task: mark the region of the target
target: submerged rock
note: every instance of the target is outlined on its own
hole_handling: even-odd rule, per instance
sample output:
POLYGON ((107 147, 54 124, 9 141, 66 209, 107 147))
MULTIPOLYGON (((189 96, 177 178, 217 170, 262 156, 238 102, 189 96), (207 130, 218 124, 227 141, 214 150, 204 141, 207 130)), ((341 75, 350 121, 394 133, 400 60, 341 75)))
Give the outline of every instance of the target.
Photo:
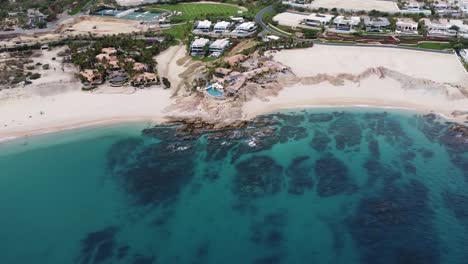
POLYGON ((428 202, 428 189, 420 182, 413 180, 409 183, 400 187, 388 186, 378 192, 361 200, 354 214, 347 221, 348 228, 360 252, 362 263, 380 264, 403 263, 440 263, 440 257, 437 236, 437 232, 433 226, 434 213, 428 202))
POLYGON ((360 125, 359 124, 352 114, 345 113, 341 115, 334 121, 330 125, 328 129, 329 133, 334 135, 335 138, 336 148, 343 151, 346 147, 353 147, 358 146, 361 142, 362 137, 360 125))
POLYGON ((314 136, 312 140, 309 145, 314 149, 317 151, 323 151, 327 150, 328 146, 329 143, 333 141, 332 140, 331 138, 327 136, 327 134, 321 131, 317 131, 314 136))
POLYGON ((466 227, 468 230, 468 196, 452 192, 443 192, 442 195, 445 206, 451 210, 460 223, 466 227))
POLYGON ((355 191, 357 187, 352 180, 350 176, 347 168, 345 164, 340 160, 330 154, 326 154, 315 162, 315 173, 318 177, 317 192, 319 196, 323 197, 327 197, 341 194, 348 193, 355 191))
POLYGON ((297 141, 308 137, 307 129, 304 127, 284 126, 282 126, 279 133, 280 142, 283 143, 287 142, 290 139, 297 141))
POLYGON ((272 158, 265 156, 255 156, 236 165, 237 174, 234 179, 233 188, 233 192, 240 197, 247 198, 256 198, 275 194, 281 191, 283 183, 283 168, 275 162, 272 158))
POLYGON ((118 230, 118 228, 114 226, 110 226, 101 230, 89 233, 86 238, 81 241, 81 250, 79 258, 77 259, 77 263, 102 263, 106 262, 112 258, 116 247, 115 236, 118 230))
POLYGON ((291 165, 289 165, 286 171, 286 175, 290 178, 288 185, 288 193, 296 195, 302 195, 305 191, 313 189, 314 183, 313 176, 313 172, 314 166, 312 161, 309 157, 305 156, 295 158, 292 162, 291 165))

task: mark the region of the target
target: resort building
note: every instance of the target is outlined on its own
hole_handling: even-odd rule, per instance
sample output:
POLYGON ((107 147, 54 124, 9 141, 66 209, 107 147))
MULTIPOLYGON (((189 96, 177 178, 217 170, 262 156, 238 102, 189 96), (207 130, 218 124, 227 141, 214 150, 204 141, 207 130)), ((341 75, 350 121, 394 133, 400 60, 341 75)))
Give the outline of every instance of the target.
POLYGON ((408 33, 417 34, 418 27, 418 23, 410 19, 404 18, 399 18, 397 22, 396 23, 396 32, 399 33, 408 33))
POLYGON ((201 38, 196 38, 192 43, 190 47, 190 54, 193 56, 205 55, 205 48, 208 44, 209 43, 209 39, 201 38))
POLYGON ((233 66, 248 59, 248 56, 243 54, 238 54, 233 56, 225 58, 224 57, 224 62, 228 63, 231 66, 233 66))
POLYGON ((337 30, 343 30, 348 31, 352 29, 354 27, 360 24, 360 17, 352 16, 354 17, 337 16, 333 21, 333 23, 336 27, 337 30))
POLYGON ((143 73, 138 75, 134 77, 131 83, 132 85, 137 87, 142 86, 148 86, 152 85, 156 83, 157 79, 156 75, 153 73, 145 72, 143 73))
POLYGON ((425 22, 424 23, 428 31, 429 36, 430 35, 437 35, 454 36, 456 35, 456 31, 451 29, 452 26, 447 19, 432 20, 425 18, 421 20, 425 22))
POLYGON ((379 32, 384 29, 388 28, 390 26, 390 22, 387 18, 383 17, 376 17, 378 18, 370 17, 364 17, 363 20, 363 22, 366 28, 366 31, 371 32, 379 32))
POLYGON ((101 51, 102 53, 110 55, 117 53, 117 50, 115 48, 111 47, 106 47, 108 48, 102 48, 101 51))
POLYGON ((80 72, 80 76, 90 85, 102 84, 103 83, 103 79, 102 75, 99 71, 90 69, 86 69, 80 72))
POLYGON ((231 24, 230 22, 222 21, 217 23, 216 23, 214 27, 213 32, 216 33, 221 34, 229 31, 229 28, 231 24))
POLYGON ((450 20, 450 22, 455 28, 455 25, 458 29, 458 36, 462 37, 463 38, 467 38, 468 40, 468 24, 464 24, 466 23, 462 20, 457 19, 454 19, 450 20))
POLYGON ((211 31, 211 27, 212 23, 208 20, 203 20, 205 21, 198 21, 196 27, 196 29, 201 31, 203 32, 207 32, 211 31))
POLYGON ((323 14, 313 13, 306 17, 304 21, 306 25, 317 27, 319 27, 323 25, 328 25, 333 18, 335 16, 328 14, 323 14))
POLYGON ((228 39, 219 39, 215 41, 209 46, 209 51, 213 57, 219 57, 222 53, 230 44, 230 43, 228 39))
POLYGON ((95 56, 95 58, 99 61, 105 60, 109 61, 110 57, 109 54, 103 53, 101 53, 95 56))
POLYGON ((133 65, 133 70, 139 72, 141 72, 146 70, 146 65, 142 63, 138 62, 135 62, 133 65))
POLYGON ((254 32, 257 28, 256 24, 253 22, 244 22, 237 26, 235 31, 239 33, 245 33, 245 34, 249 33, 254 32))

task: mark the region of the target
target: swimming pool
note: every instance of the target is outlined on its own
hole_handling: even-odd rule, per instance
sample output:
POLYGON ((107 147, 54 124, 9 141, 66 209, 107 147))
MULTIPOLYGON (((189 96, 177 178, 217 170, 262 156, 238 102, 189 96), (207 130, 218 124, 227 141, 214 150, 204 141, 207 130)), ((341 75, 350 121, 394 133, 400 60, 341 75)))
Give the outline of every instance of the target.
POLYGON ((206 92, 212 96, 217 97, 223 97, 224 93, 218 90, 217 90, 210 86, 206 91, 206 92))

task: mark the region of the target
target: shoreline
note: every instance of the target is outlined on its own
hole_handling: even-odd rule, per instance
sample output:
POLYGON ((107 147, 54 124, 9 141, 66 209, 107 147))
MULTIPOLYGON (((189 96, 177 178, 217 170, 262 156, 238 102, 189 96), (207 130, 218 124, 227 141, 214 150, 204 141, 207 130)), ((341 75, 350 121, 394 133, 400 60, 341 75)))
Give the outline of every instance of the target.
MULTIPOLYGON (((445 113, 439 112, 433 110, 429 111, 419 108, 400 105, 380 105, 358 104, 312 104, 285 105, 283 106, 273 105, 268 109, 263 109, 248 114, 241 120, 251 120, 259 116, 271 114, 278 112, 285 111, 298 112, 298 111, 314 109, 315 110, 328 111, 332 109, 338 109, 348 111, 353 111, 359 109, 364 109, 374 111, 400 111, 412 114, 435 114, 446 120, 448 122, 455 122, 464 125, 462 122, 457 121, 457 119, 449 117, 445 113)), ((140 123, 148 122, 152 125, 164 124, 164 122, 169 121, 165 118, 158 118, 154 116, 140 116, 138 117, 112 118, 93 120, 45 128, 26 131, 6 133, 0 133, 0 144, 16 140, 27 139, 31 137, 63 132, 86 128, 96 128, 110 126, 119 124, 140 123)))

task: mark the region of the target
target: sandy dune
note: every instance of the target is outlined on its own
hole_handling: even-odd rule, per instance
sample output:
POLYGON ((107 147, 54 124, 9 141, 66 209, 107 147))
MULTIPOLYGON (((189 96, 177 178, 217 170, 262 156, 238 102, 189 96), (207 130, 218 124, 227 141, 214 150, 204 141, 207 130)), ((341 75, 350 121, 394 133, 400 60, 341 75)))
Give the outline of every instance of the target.
POLYGON ((291 67, 292 71, 297 75, 297 80, 282 90, 277 97, 268 97, 268 101, 256 99, 246 103, 244 107, 245 118, 250 118, 256 115, 270 112, 283 108, 300 107, 349 106, 364 105, 368 106, 410 109, 423 112, 436 112, 452 118, 456 121, 462 122, 466 120, 466 115, 452 116, 453 111, 459 111, 468 113, 468 74, 458 60, 454 54, 444 54, 385 48, 345 47, 316 45, 312 48, 304 50, 287 50, 275 53, 274 58, 278 61, 291 67), (380 78, 375 74, 362 74, 370 71, 381 71, 387 75, 380 78), (339 78, 333 84, 328 80, 339 78), (365 76, 360 79, 355 76, 365 76))
POLYGON ((357 74, 369 68, 382 66, 411 76, 417 78, 423 78, 442 83, 448 82, 455 83, 462 85, 468 85, 468 74, 462 66, 456 55, 390 48, 370 47, 346 47, 334 46, 316 45, 312 48, 303 50, 286 50, 275 54, 273 58, 291 67, 293 72, 299 76, 308 76, 323 73, 331 74, 346 73, 357 74))

